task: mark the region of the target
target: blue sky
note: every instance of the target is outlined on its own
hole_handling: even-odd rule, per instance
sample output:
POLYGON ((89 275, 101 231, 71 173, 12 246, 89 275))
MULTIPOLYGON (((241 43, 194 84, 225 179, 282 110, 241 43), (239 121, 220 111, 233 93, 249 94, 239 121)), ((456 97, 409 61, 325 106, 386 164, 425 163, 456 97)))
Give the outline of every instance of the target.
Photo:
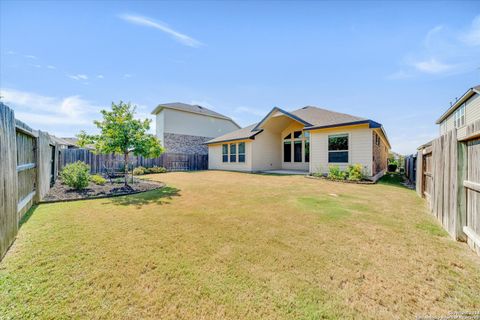
POLYGON ((411 153, 421 144, 437 135, 438 129, 434 122, 448 107, 450 102, 474 85, 480 84, 480 2, 198 2, 109 1, 55 2, 0 1, 0 88, 3 101, 14 108, 17 116, 35 128, 45 130, 60 136, 73 136, 83 129, 93 133, 92 120, 99 117, 98 110, 109 107, 112 101, 125 100, 138 105, 139 116, 147 117, 157 104, 168 102, 196 103, 232 117, 243 126, 256 122, 274 106, 290 110, 311 105, 370 118, 383 124, 391 141, 393 150, 402 153, 411 153))

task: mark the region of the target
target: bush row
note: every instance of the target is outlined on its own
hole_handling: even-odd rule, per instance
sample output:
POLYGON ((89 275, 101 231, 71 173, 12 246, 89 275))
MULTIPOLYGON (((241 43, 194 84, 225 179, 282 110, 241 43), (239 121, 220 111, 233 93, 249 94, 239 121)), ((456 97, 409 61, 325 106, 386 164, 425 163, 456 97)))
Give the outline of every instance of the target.
MULTIPOLYGON (((329 170, 327 176, 329 179, 336 180, 343 180, 358 181, 363 180, 365 176, 363 172, 362 164, 355 164, 353 165, 349 165, 345 170, 341 170, 338 165, 330 165, 329 170)), ((323 176, 323 173, 317 173, 313 176, 323 176)))
POLYGON ((133 173, 135 175, 140 175, 158 173, 163 173, 167 172, 166 168, 162 167, 159 167, 155 166, 151 168, 146 168, 141 166, 134 168, 133 173))

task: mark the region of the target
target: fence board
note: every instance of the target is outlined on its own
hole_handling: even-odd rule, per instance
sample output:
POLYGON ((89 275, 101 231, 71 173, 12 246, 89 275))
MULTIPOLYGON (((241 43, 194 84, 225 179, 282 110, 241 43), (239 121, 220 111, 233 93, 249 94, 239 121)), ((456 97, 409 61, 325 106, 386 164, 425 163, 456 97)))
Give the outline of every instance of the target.
MULTIPOLYGON (((169 171, 185 171, 204 170, 208 169, 208 155, 192 154, 164 153, 160 157, 154 158, 145 158, 141 156, 130 155, 129 160, 129 168, 140 166, 150 168, 155 166, 164 167, 169 171)), ((123 156, 112 154, 95 154, 91 151, 86 149, 62 149, 60 153, 60 170, 66 165, 78 161, 82 161, 86 163, 90 166, 92 174, 101 173, 105 173, 108 168, 114 168, 114 171, 123 172, 123 156)))
POLYGON ((16 169, 17 165, 16 136, 16 124, 13 111, 0 102, 0 161, 1 165, 0 176, 0 259, 2 258, 13 241, 18 230, 17 205, 17 173, 16 169))

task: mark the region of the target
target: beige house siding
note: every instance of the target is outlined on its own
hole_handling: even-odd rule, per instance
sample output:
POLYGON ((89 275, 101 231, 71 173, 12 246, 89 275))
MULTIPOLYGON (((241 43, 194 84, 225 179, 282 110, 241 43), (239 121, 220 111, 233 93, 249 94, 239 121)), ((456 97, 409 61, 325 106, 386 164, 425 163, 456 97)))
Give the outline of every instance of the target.
POLYGON ((255 140, 252 141, 252 171, 273 170, 281 168, 281 164, 282 156, 281 152, 282 150, 280 138, 278 134, 267 131, 264 131, 259 134, 255 136, 255 140))
MULTIPOLYGON (((233 162, 222 162, 222 143, 211 145, 208 146, 208 159, 209 169, 217 170, 240 171, 252 171, 252 140, 245 140, 245 163, 233 162)), ((238 159, 238 143, 243 141, 236 141, 232 142, 226 142, 229 146, 229 161, 230 159, 230 144, 233 143, 237 144, 237 161, 238 159)))
POLYGON ((344 164, 332 163, 333 165, 337 165, 343 170, 350 164, 360 163, 364 169, 364 173, 368 176, 372 176, 372 130, 366 125, 360 125, 358 126, 343 127, 317 130, 311 130, 310 172, 328 173, 329 166, 328 157, 328 136, 334 134, 343 134, 345 133, 349 135, 349 162, 344 164))
POLYGON ((210 116, 164 108, 157 116, 157 127, 163 127, 163 133, 169 133, 196 136, 209 137, 214 138, 238 129, 238 127, 231 121, 210 116))
POLYGON ((300 170, 309 171, 309 163, 305 161, 305 149, 302 144, 302 162, 294 162, 293 155, 293 142, 290 146, 292 154, 291 162, 283 162, 284 146, 283 141, 284 137, 290 133, 291 133, 293 137, 293 131, 303 131, 304 126, 296 121, 291 123, 288 127, 281 132, 279 139, 281 144, 280 149, 281 153, 280 155, 281 165, 282 169, 291 170, 300 170))
MULTIPOLYGON (((465 125, 457 129, 457 137, 462 138, 466 136, 466 126, 471 123, 480 120, 480 94, 476 94, 470 98, 465 104, 465 125)), ((450 114, 445 120, 440 123, 440 134, 445 134, 449 131, 455 129, 454 122, 454 113, 450 114)))
POLYGON ((164 113, 163 111, 157 114, 156 115, 156 135, 160 140, 163 146, 164 144, 164 113))

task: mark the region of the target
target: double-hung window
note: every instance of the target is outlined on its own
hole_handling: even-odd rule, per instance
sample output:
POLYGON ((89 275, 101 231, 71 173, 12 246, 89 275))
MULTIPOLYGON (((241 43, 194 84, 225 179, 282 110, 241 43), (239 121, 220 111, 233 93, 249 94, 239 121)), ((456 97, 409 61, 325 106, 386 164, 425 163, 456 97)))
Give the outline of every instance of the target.
POLYGON ((223 144, 222 147, 222 162, 228 162, 228 144, 223 144))
POLYGON ((238 162, 245 162, 245 142, 240 142, 238 145, 238 162))
POLYGON ((236 143, 231 143, 230 146, 230 162, 237 162, 237 158, 236 145, 237 147, 236 143))
POLYGON ((464 102, 454 113, 454 125, 456 129, 465 125, 465 104, 464 102))
POLYGON ((328 135, 328 163, 348 163, 349 155, 349 138, 348 134, 338 134, 334 135, 328 135))

